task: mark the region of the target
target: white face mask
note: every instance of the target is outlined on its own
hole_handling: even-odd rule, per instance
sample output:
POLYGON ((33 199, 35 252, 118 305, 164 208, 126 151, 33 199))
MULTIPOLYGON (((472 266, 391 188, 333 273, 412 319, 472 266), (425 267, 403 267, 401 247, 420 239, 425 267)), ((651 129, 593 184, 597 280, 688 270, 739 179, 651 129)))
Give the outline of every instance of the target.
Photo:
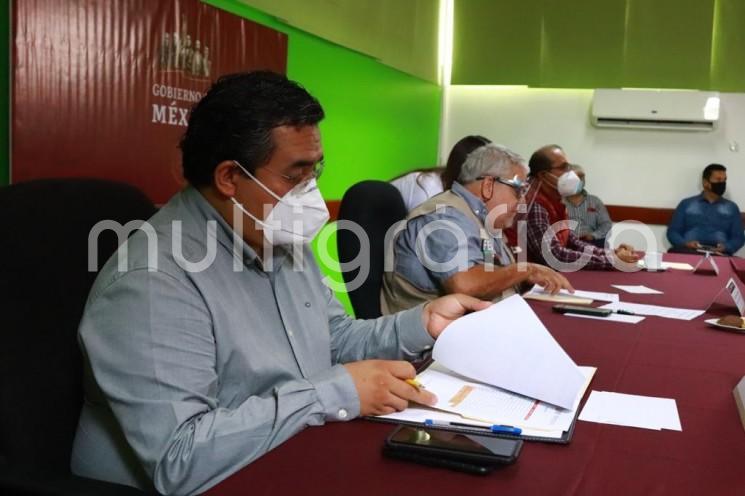
POLYGON ((558 179, 557 184, 557 189, 560 195, 564 197, 574 195, 578 193, 582 190, 581 184, 582 182, 578 175, 573 171, 564 172, 558 179))
POLYGON ((284 195, 280 197, 268 188, 236 161, 233 162, 239 167, 263 189, 278 201, 264 220, 259 219, 247 211, 233 196, 229 199, 245 214, 251 218, 262 227, 264 237, 270 245, 276 246, 309 243, 323 227, 330 217, 326 204, 318 190, 315 178, 300 183, 284 195))

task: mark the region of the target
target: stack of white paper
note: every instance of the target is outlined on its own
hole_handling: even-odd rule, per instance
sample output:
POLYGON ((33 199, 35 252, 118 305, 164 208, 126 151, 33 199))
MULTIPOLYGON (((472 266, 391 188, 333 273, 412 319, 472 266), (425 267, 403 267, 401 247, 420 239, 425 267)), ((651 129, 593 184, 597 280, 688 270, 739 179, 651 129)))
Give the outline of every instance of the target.
POLYGON ((614 310, 622 310, 630 312, 637 315, 655 316, 674 319, 685 320, 691 320, 703 314, 706 310, 699 310, 660 306, 629 303, 625 302, 614 302, 599 307, 614 310))
POLYGON ((579 417, 580 420, 599 423, 659 430, 664 429, 682 431, 681 425, 676 403, 674 399, 633 395, 609 392, 592 391, 579 417))
POLYGON ((643 316, 631 315, 627 315, 615 313, 610 314, 606 317, 590 315, 571 313, 566 313, 563 315, 570 317, 575 317, 580 318, 602 320, 623 323, 632 324, 636 324, 644 320, 646 318, 643 316))
POLYGON ((534 285, 531 290, 524 294, 524 298, 556 302, 559 303, 569 303, 588 304, 595 300, 601 301, 614 302, 620 301, 618 293, 610 293, 576 290, 573 294, 564 289, 560 290, 557 294, 553 295, 540 286, 534 285))

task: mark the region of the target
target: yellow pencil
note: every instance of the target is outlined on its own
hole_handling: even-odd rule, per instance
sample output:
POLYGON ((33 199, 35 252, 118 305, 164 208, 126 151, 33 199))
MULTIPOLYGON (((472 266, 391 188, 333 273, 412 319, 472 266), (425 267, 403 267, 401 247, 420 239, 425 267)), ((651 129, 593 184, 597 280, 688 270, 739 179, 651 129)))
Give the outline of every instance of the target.
POLYGON ((406 379, 405 382, 410 385, 414 387, 418 391, 422 389, 425 389, 425 386, 415 379, 406 379))

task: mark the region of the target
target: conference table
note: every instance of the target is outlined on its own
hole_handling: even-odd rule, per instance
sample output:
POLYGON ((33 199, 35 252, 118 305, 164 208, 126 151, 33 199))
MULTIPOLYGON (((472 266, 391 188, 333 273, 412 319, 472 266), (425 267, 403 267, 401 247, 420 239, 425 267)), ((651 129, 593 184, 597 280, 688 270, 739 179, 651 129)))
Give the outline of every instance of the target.
MULTIPOLYGON (((530 301, 531 306, 561 346, 577 364, 598 367, 582 403, 592 390, 672 398, 676 400, 683 431, 651 430, 578 421, 570 444, 526 442, 517 462, 483 477, 384 458, 381 453, 382 443, 395 426, 361 419, 308 428, 208 491, 208 495, 280 495, 301 494, 392 495, 405 494, 438 495, 708 495, 745 495, 745 431, 738 415, 732 390, 745 374, 745 335, 716 329, 704 323, 705 319, 737 311, 725 308, 723 302, 691 322, 650 316, 637 325, 569 317, 551 312, 551 302, 530 301)), ((620 293, 621 301, 698 309, 707 308, 734 273, 727 258, 719 258, 720 275, 704 275, 678 270, 655 272, 582 271, 566 274, 576 289, 620 293), (665 292, 661 295, 628 294, 614 289, 610 284, 643 285, 665 292)), ((665 255, 665 260, 695 264, 701 257, 690 255, 665 255)))

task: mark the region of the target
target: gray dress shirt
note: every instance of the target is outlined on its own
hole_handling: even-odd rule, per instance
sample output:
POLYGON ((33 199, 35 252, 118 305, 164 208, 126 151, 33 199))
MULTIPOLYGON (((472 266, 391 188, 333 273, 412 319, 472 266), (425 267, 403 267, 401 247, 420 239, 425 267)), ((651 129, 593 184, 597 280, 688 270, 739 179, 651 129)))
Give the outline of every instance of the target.
POLYGON ((421 324, 421 307, 377 320, 355 320, 347 316, 329 288, 324 285, 310 248, 304 247, 301 267, 296 267, 299 258, 278 248, 271 271, 265 268, 252 249, 243 243, 234 251, 232 229, 196 189, 188 188, 176 196, 149 221, 157 234, 157 247, 148 255, 148 237, 140 230, 119 249, 128 255, 126 271, 118 271, 116 255, 103 266, 90 293, 78 334, 85 361, 85 400, 73 448, 71 469, 78 475, 126 484, 170 494, 189 494, 204 491, 308 426, 351 419, 359 415, 359 400, 353 380, 342 364, 368 358, 413 359, 432 346, 433 340, 421 324), (197 262, 209 253, 210 242, 216 249, 214 261, 204 271, 189 270, 184 261, 197 262), (182 239, 171 233, 181 220, 182 239))
POLYGON ((585 193, 582 202, 578 205, 574 205, 572 202, 565 199, 563 201, 566 206, 569 219, 577 221, 578 223, 574 231, 577 236, 582 236, 588 234, 592 235, 593 239, 603 239, 607 236, 611 229, 613 224, 606 207, 603 203, 597 196, 585 193))

